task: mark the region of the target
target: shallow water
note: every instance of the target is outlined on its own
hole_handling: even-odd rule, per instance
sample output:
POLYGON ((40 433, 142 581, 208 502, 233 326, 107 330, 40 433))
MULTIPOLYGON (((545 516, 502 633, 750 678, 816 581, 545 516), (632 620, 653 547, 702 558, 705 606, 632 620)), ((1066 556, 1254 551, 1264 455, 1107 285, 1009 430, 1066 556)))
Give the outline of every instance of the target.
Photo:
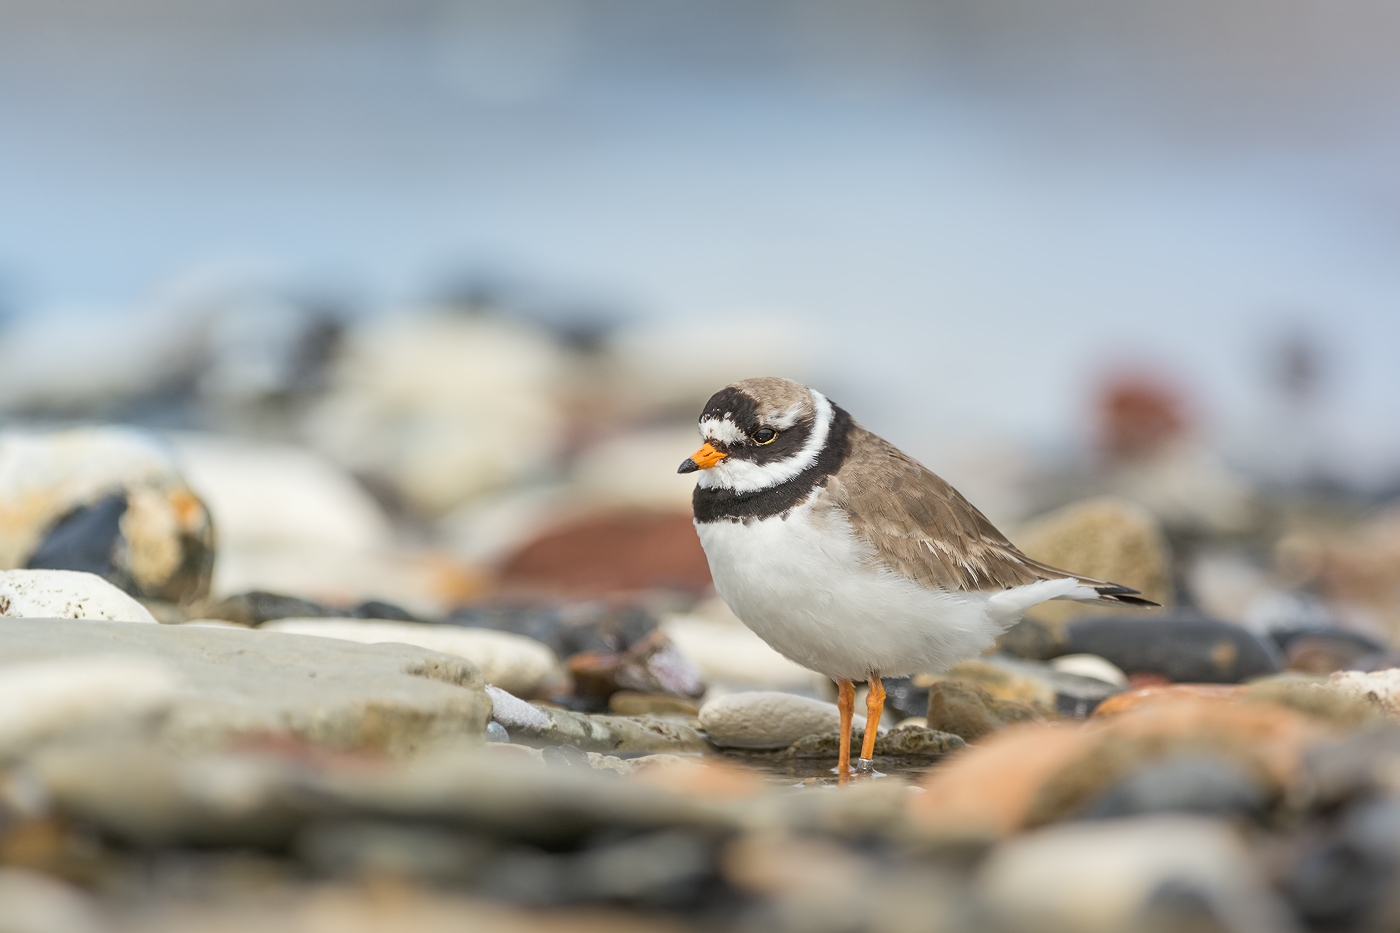
MULTIPOLYGON (((778 784, 788 785, 801 783, 815 785, 836 784, 838 779, 834 769, 837 761, 826 758, 802 758, 782 757, 781 752, 728 750, 720 754, 725 759, 758 772, 778 784)), ((881 775, 902 777, 909 780, 915 780, 924 773, 938 766, 942 759, 908 758, 878 756, 874 759, 876 771, 881 775)))

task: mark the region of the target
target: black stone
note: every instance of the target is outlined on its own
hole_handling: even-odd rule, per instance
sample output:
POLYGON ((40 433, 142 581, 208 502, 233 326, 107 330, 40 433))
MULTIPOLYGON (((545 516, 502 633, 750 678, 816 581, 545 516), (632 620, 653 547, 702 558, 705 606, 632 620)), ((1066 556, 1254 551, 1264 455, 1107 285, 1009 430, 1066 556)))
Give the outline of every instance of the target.
POLYGON ((1286 889, 1288 897, 1298 914, 1312 926, 1327 929, 1379 929, 1372 921, 1387 907, 1400 880, 1400 801, 1384 799, 1359 802, 1345 809, 1322 839, 1302 855, 1286 889))
POLYGON ((356 618, 419 622, 424 621, 398 605, 377 600, 370 600, 361 603, 349 611, 349 616, 356 618))
POLYGON ((1106 617, 1081 620, 1068 625, 1065 642, 1057 655, 1081 653, 1100 655, 1130 675, 1141 673, 1158 674, 1174 682, 1215 683, 1238 683, 1282 670, 1282 659, 1276 646, 1237 625, 1192 614, 1182 613, 1143 617, 1106 617))
POLYGON ((114 581, 120 575, 117 566, 117 556, 121 538, 120 522, 129 507, 124 493, 116 493, 70 511, 56 521, 30 555, 25 566, 29 569, 46 569, 90 572, 114 581))
POLYGON ((343 612, 312 601, 290 596, 262 591, 250 591, 225 598, 207 610, 208 616, 250 626, 256 626, 268 621, 285 618, 320 617, 341 616, 343 612))

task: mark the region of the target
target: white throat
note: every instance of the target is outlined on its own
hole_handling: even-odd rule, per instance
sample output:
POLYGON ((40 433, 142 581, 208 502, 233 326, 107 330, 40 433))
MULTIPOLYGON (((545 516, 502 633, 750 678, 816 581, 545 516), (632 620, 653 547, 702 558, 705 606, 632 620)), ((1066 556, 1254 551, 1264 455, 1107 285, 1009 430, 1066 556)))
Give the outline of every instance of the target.
MULTIPOLYGON (((800 451, 784 459, 764 464, 729 457, 701 473, 697 484, 703 488, 728 488, 740 493, 752 492, 772 487, 791 480, 815 463, 826 443, 834 417, 834 409, 825 396, 813 389, 809 389, 814 403, 814 423, 810 434, 800 451)), ((718 432, 712 434, 706 429, 707 438, 727 440, 718 436, 718 432)))

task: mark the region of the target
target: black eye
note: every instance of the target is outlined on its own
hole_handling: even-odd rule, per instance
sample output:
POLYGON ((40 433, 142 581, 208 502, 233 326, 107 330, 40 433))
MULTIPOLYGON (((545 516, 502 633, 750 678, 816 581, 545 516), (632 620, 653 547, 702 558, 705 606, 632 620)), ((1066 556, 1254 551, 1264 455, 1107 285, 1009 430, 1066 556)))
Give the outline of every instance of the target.
POLYGON ((776 439, 778 432, 770 427, 761 427, 751 435, 754 442, 761 445, 765 445, 770 443, 776 439))

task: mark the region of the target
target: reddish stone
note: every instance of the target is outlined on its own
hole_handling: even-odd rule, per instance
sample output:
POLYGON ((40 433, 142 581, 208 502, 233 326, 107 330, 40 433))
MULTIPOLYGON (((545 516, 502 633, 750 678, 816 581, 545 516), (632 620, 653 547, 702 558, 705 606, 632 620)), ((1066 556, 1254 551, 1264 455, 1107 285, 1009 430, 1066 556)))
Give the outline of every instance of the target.
POLYGON ((1091 718, 1101 719, 1120 714, 1144 704, 1187 698, 1224 701, 1236 699, 1242 694, 1245 688, 1237 685, 1221 684, 1185 684, 1163 683, 1139 687, 1110 697, 1098 706, 1091 718))
POLYGON ((532 540, 507 560, 501 570, 501 583, 504 588, 576 595, 591 595, 651 589, 671 589, 702 593, 712 588, 708 564, 688 513, 654 512, 636 510, 595 515, 562 525, 532 540))

